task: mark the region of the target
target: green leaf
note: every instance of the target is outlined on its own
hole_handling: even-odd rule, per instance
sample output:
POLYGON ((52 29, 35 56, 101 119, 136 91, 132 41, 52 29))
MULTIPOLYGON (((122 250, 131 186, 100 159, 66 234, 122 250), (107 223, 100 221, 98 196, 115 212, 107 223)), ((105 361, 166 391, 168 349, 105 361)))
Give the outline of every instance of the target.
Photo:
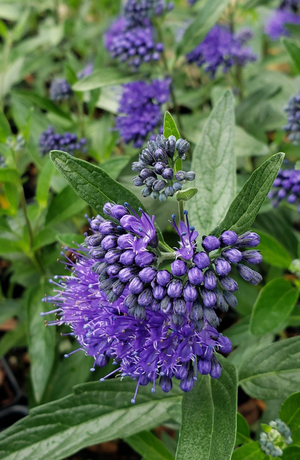
POLYGON ((247 422, 243 416, 239 413, 237 413, 237 427, 236 440, 235 444, 238 445, 243 444, 248 442, 252 442, 252 440, 250 436, 250 428, 247 422))
POLYGON ((250 317, 248 316, 246 317, 241 319, 224 331, 224 335, 229 338, 233 347, 239 345, 244 342, 250 340, 251 336, 249 332, 249 327, 250 317))
POLYGON ((260 292, 258 297, 254 305, 250 321, 250 332, 256 336, 261 336, 278 328, 291 313, 299 297, 299 293, 297 289, 292 287, 290 282, 282 278, 276 278, 265 285, 260 292))
POLYGON ((300 458, 300 447, 296 446, 288 446, 287 448, 283 449, 283 455, 279 458, 282 460, 299 460, 300 458))
POLYGON ((224 10, 227 6, 230 0, 207 0, 204 6, 199 11, 196 17, 189 27, 186 30, 181 40, 178 45, 177 51, 177 55, 184 54, 189 52, 201 42, 209 31, 211 29, 221 16, 224 10))
POLYGON ((84 237, 85 236, 72 233, 59 233, 61 234, 57 234, 57 239, 62 245, 70 247, 70 248, 74 247, 74 242, 80 244, 84 242, 84 237))
POLYGON ((21 305, 21 299, 4 299, 0 301, 0 324, 2 324, 8 319, 18 315, 21 305))
POLYGON ((200 235, 207 235, 224 218, 232 200, 235 195, 235 158, 233 146, 234 138, 234 126, 235 128, 234 115, 233 98, 230 91, 226 91, 214 108, 209 117, 202 132, 201 140, 194 150, 191 169, 196 173, 196 178, 194 184, 198 191, 197 199, 188 202, 187 207, 189 214, 190 221, 197 229, 200 235))
POLYGON ((76 193, 80 197, 90 205, 98 213, 103 214, 103 205, 108 202, 114 202, 118 204, 124 204, 124 202, 128 202, 130 206, 137 210, 139 207, 144 208, 139 199, 131 192, 111 178, 107 173, 97 166, 80 159, 75 158, 65 152, 57 151, 52 151, 50 156, 55 166, 65 178, 76 193))
POLYGON ((182 422, 176 454, 176 459, 181 460, 214 460, 219 459, 226 460, 230 460, 235 443, 236 433, 237 377, 235 367, 224 358, 221 359, 222 369, 222 373, 220 378, 215 380, 206 375, 198 375, 198 379, 192 391, 184 394, 182 404, 182 422))
POLYGON ((128 444, 146 460, 174 460, 174 457, 159 439, 153 434, 149 431, 145 431, 133 435, 124 439, 128 444))
POLYGON ((46 217, 46 225, 51 225, 69 218, 77 214, 82 211, 86 207, 86 203, 80 199, 68 185, 57 195, 55 196, 50 205, 46 217))
POLYGON ((26 338, 26 325, 24 322, 20 322, 14 329, 5 333, 0 342, 0 358, 1 358, 12 348, 18 345, 19 342, 26 338))
POLYGON ((286 423, 292 431, 292 435, 293 443, 297 443, 299 446, 300 440, 300 392, 297 392, 288 397, 286 401, 282 405, 279 414, 280 419, 286 423))
POLYGON ((176 192, 175 196, 178 202, 179 201, 187 201, 194 197, 197 194, 198 190, 196 187, 190 187, 190 188, 176 192))
POLYGON ((127 165, 130 161, 132 157, 128 155, 121 155, 123 156, 115 157, 111 158, 103 163, 101 163, 101 169, 108 173, 112 178, 116 180, 119 176, 121 172, 127 165))
POLYGON ((31 364, 30 370, 33 389, 36 401, 40 402, 42 398, 48 379, 51 373, 52 367, 54 361, 55 347, 55 327, 46 327, 45 324, 44 317, 40 317, 40 313, 47 309, 42 301, 45 294, 45 288, 41 286, 38 288, 34 288, 30 291, 28 299, 28 326, 29 346, 28 350, 31 364))
POLYGON ((293 62, 298 73, 300 73, 300 49, 296 43, 294 41, 283 38, 282 41, 287 51, 293 62))
POLYGON ((232 459, 233 460, 267 460, 268 458, 263 452, 258 441, 254 442, 253 442, 246 444, 245 444, 233 452, 232 459))
POLYGON ((234 148, 236 157, 243 157, 258 156, 269 155, 270 151, 267 145, 249 134, 244 129, 239 126, 235 126, 235 137, 234 148))
POLYGON ((22 99, 24 99, 42 109, 55 114, 59 116, 68 120, 71 120, 71 116, 58 107, 58 106, 49 99, 41 96, 31 91, 23 90, 15 90, 11 93, 22 99))
POLYGON ((88 383, 74 388, 74 394, 59 400, 32 409, 30 415, 24 418, 0 434, 0 459, 5 460, 23 460, 28 457, 32 460, 43 460, 47 458, 54 460, 63 459, 75 452, 87 446, 133 435, 141 431, 150 429, 167 421, 169 417, 168 410, 175 405, 180 405, 182 397, 182 391, 175 387, 168 395, 158 388, 155 394, 150 393, 149 387, 140 387, 135 405, 130 403, 136 387, 136 382, 126 380, 120 381, 115 379, 105 382, 88 383))
POLYGON ((177 127, 175 122, 173 118, 169 112, 167 112, 169 111, 165 112, 164 121, 164 137, 167 138, 172 135, 175 136, 176 140, 180 139, 180 134, 177 127))
POLYGON ((49 157, 48 157, 38 177, 36 195, 36 199, 41 209, 42 209, 46 208, 48 200, 50 184, 52 176, 55 170, 54 166, 49 157))
POLYGON ((273 343, 249 357, 239 370, 239 382, 246 393, 254 398, 267 400, 284 398, 299 389, 300 379, 300 337, 294 337, 273 343))
POLYGON ((2 110, 0 108, 0 142, 6 143, 5 142, 7 138, 7 137, 11 136, 11 131, 9 123, 2 110))
POLYGON ((1 168, 0 171, 0 182, 9 182, 14 183, 14 184, 18 182, 19 175, 17 170, 12 168, 1 168))
POLYGON ((73 91, 87 91, 107 86, 118 85, 141 79, 144 77, 140 74, 135 74, 125 73, 116 68, 102 68, 96 70, 90 75, 83 78, 76 82, 73 86, 73 91))
POLYGON ((268 334, 262 337, 258 338, 259 337, 254 337, 249 334, 250 336, 246 342, 244 342, 239 346, 229 355, 227 359, 233 364, 234 364, 238 371, 244 364, 246 362, 254 355, 259 351, 266 348, 267 346, 271 344, 274 339, 274 334, 268 334))
POLYGON ((273 266, 284 268, 289 268, 291 261, 292 263, 292 258, 286 250, 276 239, 269 235, 263 232, 258 231, 260 238, 260 242, 259 249, 263 257, 263 260, 273 266))
POLYGON ((35 237, 33 243, 33 251, 35 251, 40 248, 47 245, 51 244, 57 240, 57 236, 55 231, 51 228, 48 227, 44 227, 35 237))
POLYGON ((266 197, 278 173, 284 157, 284 153, 275 154, 254 171, 232 203, 224 219, 220 224, 213 232, 214 235, 219 236, 224 229, 234 231, 239 234, 249 230, 254 221, 256 216, 266 197))

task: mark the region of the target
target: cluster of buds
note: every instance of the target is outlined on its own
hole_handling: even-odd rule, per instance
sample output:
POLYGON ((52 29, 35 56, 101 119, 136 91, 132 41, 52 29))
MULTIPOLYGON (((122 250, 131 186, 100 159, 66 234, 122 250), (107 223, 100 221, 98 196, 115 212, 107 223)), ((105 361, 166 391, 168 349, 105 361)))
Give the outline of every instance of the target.
POLYGON ((56 102, 59 102, 64 100, 68 100, 73 94, 72 88, 66 80, 62 78, 58 79, 56 79, 51 83, 50 90, 50 99, 56 102))
POLYGON ((271 429, 267 429, 267 432, 260 433, 260 440, 259 440, 262 451, 269 455, 273 457, 282 457, 283 453, 282 449, 277 445, 274 444, 278 442, 283 442, 289 446, 293 441, 291 437, 291 431, 287 425, 279 419, 274 420, 269 423, 271 429))

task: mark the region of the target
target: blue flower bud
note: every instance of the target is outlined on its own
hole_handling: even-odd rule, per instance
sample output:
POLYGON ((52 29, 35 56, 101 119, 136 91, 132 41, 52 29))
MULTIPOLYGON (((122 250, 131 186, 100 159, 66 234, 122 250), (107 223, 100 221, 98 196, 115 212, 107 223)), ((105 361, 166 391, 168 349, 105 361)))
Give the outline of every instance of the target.
POLYGON ((123 283, 127 283, 130 280, 135 276, 137 275, 137 268, 135 267, 127 267, 121 269, 118 275, 119 280, 123 282, 123 283))
POLYGON ((199 373, 203 375, 207 375, 210 374, 211 370, 211 360, 206 360, 199 358, 198 357, 198 361, 197 365, 199 373))
POLYGON ((219 326, 220 321, 214 309, 212 308, 204 308, 203 313, 204 311, 204 316, 207 322, 213 327, 215 327, 215 328, 219 326))
POLYGON ((188 302, 192 302, 196 300, 198 296, 198 294, 197 289, 189 283, 187 282, 184 287, 183 292, 184 299, 188 302))
POLYGON ((182 185, 178 182, 174 182, 176 183, 173 183, 173 188, 175 191, 176 192, 182 189, 182 185))
POLYGON ((242 264, 238 264, 237 267, 237 269, 241 277, 246 281, 250 282, 256 273, 255 271, 248 267, 242 264))
POLYGON ((95 262, 92 267, 92 271, 100 275, 101 275, 107 272, 107 267, 109 267, 109 265, 105 262, 95 262))
POLYGON ((186 263, 181 260, 175 260, 171 265, 171 270, 173 275, 176 276, 180 277, 184 275, 186 275, 185 274, 187 270, 186 263))
POLYGON ((258 251, 254 250, 247 250, 242 253, 242 260, 251 264, 258 264, 262 262, 262 256, 258 251))
POLYGON ((238 239, 236 243, 237 246, 242 247, 255 247, 260 244, 260 239, 259 235, 253 232, 247 232, 242 235, 238 237, 238 239))
POLYGON ((159 161, 165 164, 168 164, 168 159, 166 153, 161 148, 157 148, 159 149, 156 149, 154 154, 157 161, 159 161))
POLYGON ((220 275, 227 275, 231 270, 231 265, 224 259, 220 257, 219 257, 214 260, 215 269, 217 274, 220 275))
POLYGON ((156 285, 153 289, 153 297, 158 300, 162 300, 165 296, 166 294, 166 290, 163 286, 159 285, 156 285))
POLYGON ((102 240, 101 244, 102 248, 107 251, 110 249, 115 248, 117 245, 117 236, 112 235, 108 235, 102 240))
POLYGON ((210 264, 210 259, 208 255, 204 252, 199 252, 201 253, 196 253, 193 259, 193 261, 199 269, 203 269, 208 267, 210 264))
POLYGON ((200 285, 203 281, 204 278, 203 275, 202 271, 197 267, 192 267, 188 272, 188 277, 191 284, 196 285, 200 285))
POLYGON ((220 289, 216 288, 214 291, 217 299, 216 306, 217 308, 223 312, 227 312, 229 307, 229 306, 224 297, 220 289))
POLYGON ((186 180, 191 181, 193 181, 195 178, 195 172, 191 171, 187 172, 186 173, 186 180))
POLYGON ((115 276, 119 273, 122 268, 122 265, 120 264, 111 264, 113 265, 108 265, 107 268, 106 272, 108 276, 116 277, 115 276))
POLYGON ((132 165, 132 170, 136 172, 140 172, 141 170, 145 168, 145 164, 143 162, 139 161, 137 162, 133 162, 132 165))
POLYGON ((216 358, 213 358, 212 361, 212 366, 210 374, 211 378, 216 379, 218 379, 220 377, 222 368, 219 362, 218 362, 216 358))
POLYGON ((186 173, 183 171, 178 171, 175 175, 176 180, 180 182, 184 181, 185 179, 186 181, 186 173))
POLYGON ((237 298, 230 292, 226 290, 224 290, 223 293, 223 295, 225 299, 229 306, 233 307, 231 308, 236 308, 238 303, 237 298))
POLYGON ((137 265, 142 268, 143 268, 151 264, 152 264, 155 259, 155 255, 153 253, 146 251, 142 252, 144 253, 140 253, 136 255, 135 260, 136 265, 137 265))
POLYGON ((172 168, 166 168, 162 173, 162 177, 167 180, 171 180, 173 177, 174 176, 174 172, 172 168))
POLYGON ((206 290, 205 288, 201 288, 201 293, 203 302, 206 307, 211 308, 215 305, 217 300, 216 296, 214 292, 210 290, 206 290))
POLYGON ((114 205, 111 209, 111 213, 112 217, 118 220, 120 220, 124 215, 128 214, 128 211, 124 206, 120 205, 114 205))
POLYGON ((112 292, 118 297, 122 294, 125 288, 125 284, 124 284, 119 280, 117 280, 113 283, 112 288, 112 292))
POLYGON ((107 221, 105 221, 100 224, 99 229, 100 233, 107 235, 116 234, 120 234, 120 230, 117 228, 117 224, 116 224, 113 222, 107 221))
POLYGON ((139 176, 140 178, 145 179, 149 177, 155 177, 156 179, 156 174, 149 168, 145 168, 140 172, 139 176))
POLYGON ((154 169, 157 174, 161 175, 165 169, 166 167, 166 165, 165 164, 161 162, 157 162, 154 166, 154 169))
POLYGON ((162 180, 159 180, 155 181, 153 185, 154 189, 154 190, 161 191, 164 189, 167 184, 166 181, 161 179, 162 180))
POLYGON ((236 281, 230 277, 224 276, 225 277, 220 277, 219 280, 222 287, 226 290, 232 292, 234 292, 238 290, 238 285, 236 281))
POLYGON ((151 310, 154 311, 159 311, 160 309, 160 302, 161 304, 160 300, 154 299, 152 302, 151 306, 151 310))
POLYGON ((237 263, 241 261, 242 259, 242 254, 239 250, 234 248, 230 248, 222 251, 222 256, 230 262, 233 263, 237 263))
POLYGON ((176 140, 175 136, 172 135, 168 137, 167 144, 167 153, 168 157, 172 159, 174 155, 176 147, 176 140))
POLYGON ((133 238, 131 234, 126 234, 119 236, 117 242, 118 246, 123 249, 127 249, 131 247, 132 246, 133 238))
POLYGON ((203 317, 203 309, 201 304, 200 301, 195 301, 192 308, 189 316, 192 321, 198 321, 202 319, 203 317))
POLYGON ((143 291, 144 285, 142 281, 137 277, 134 277, 130 282, 128 286, 129 291, 133 294, 139 294, 143 291))
POLYGON ((176 148, 180 157, 182 157, 189 149, 190 145, 186 140, 182 139, 178 139, 176 143, 176 148))
POLYGON ((204 273, 204 285, 205 289, 212 290, 216 288, 217 284, 217 279, 213 271, 209 269, 204 273))
POLYGON ((159 195, 159 201, 164 202, 167 200, 167 195, 163 192, 162 191, 159 195))
POLYGON ((146 288, 138 297, 138 304, 143 307, 147 307, 151 304, 153 299, 152 295, 152 291, 151 288, 146 288))
POLYGON ((150 267, 145 267, 147 268, 142 269, 139 274, 140 279, 145 283, 149 283, 153 280, 156 275, 156 270, 150 267))
POLYGON ((175 312, 176 313, 180 316, 184 316, 185 315, 187 310, 186 307, 186 303, 184 299, 180 298, 175 298, 173 302, 173 308, 175 312))
POLYGON ((173 279, 170 283, 167 289, 167 294, 172 298, 176 298, 180 297, 182 293, 183 287, 181 280, 175 279, 173 279))
POLYGON ((167 393, 172 389, 172 382, 171 378, 165 376, 161 376, 163 377, 160 377, 159 384, 162 390, 167 393))
POLYGON ((167 197, 172 196, 173 196, 175 192, 173 187, 171 186, 167 186, 165 190, 165 194, 167 197))
POLYGON ((157 272, 157 276, 156 279, 157 283, 161 285, 161 286, 165 286, 171 281, 172 277, 172 275, 166 270, 160 270, 157 272))
POLYGON ((110 278, 111 279, 108 279, 104 280, 99 283, 99 288, 104 291, 108 291, 112 289, 111 288, 115 280, 110 278))
POLYGON ((151 196, 153 199, 158 199, 159 197, 159 192, 155 191, 152 191, 151 196))
POLYGON ((210 235, 205 237, 202 242, 202 245, 205 250, 205 251, 210 252, 219 248, 221 243, 217 237, 213 236, 210 235))
POLYGON ((160 304, 160 308, 163 313, 167 314, 171 312, 173 307, 173 303, 169 296, 165 296, 162 300, 160 304))
POLYGON ((132 177, 134 178, 132 179, 135 186, 140 186, 144 185, 144 180, 139 176, 134 176, 136 177, 132 177))
POLYGON ((190 370, 186 379, 181 380, 180 387, 181 390, 185 392, 187 392, 191 391, 195 383, 194 378, 194 372, 190 370))
POLYGON ((141 194, 143 197, 147 197, 151 194, 152 190, 152 189, 148 187, 144 187, 141 192, 141 194))
POLYGON ((122 251, 118 249, 110 249, 105 255, 105 261, 109 264, 113 264, 119 261, 120 257, 122 251))
POLYGON ((228 337, 224 336, 222 336, 218 338, 218 341, 220 349, 221 352, 226 354, 231 352, 232 350, 232 346, 230 341, 228 337))
POLYGON ((122 251, 120 258, 120 263, 121 263, 126 266, 131 266, 133 263, 135 259, 135 255, 133 251, 131 250, 124 251, 122 251))
POLYGON ((145 319, 146 315, 146 312, 144 307, 138 305, 128 310, 129 315, 134 317, 135 319, 139 319, 141 320, 145 319))
POLYGON ((188 374, 188 366, 185 364, 181 364, 183 365, 180 365, 174 369, 174 375, 176 379, 182 380, 186 378, 188 374))
POLYGON ((174 313, 173 313, 171 317, 172 322, 175 327, 179 327, 182 326, 183 322, 183 316, 179 316, 178 314, 174 313))
POLYGON ((224 246, 229 246, 233 245, 237 242, 238 236, 235 232, 231 231, 224 231, 221 236, 220 239, 223 247, 224 246))
POLYGON ((95 247, 99 246, 104 238, 106 236, 98 233, 95 234, 90 236, 89 236, 85 238, 85 242, 88 246, 95 247))
MULTIPOLYGON (((103 207, 103 211, 106 215, 110 216, 111 210, 114 205, 113 204, 108 202, 109 203, 105 203, 103 207)), ((96 216, 99 217, 101 216, 96 216)))
MULTIPOLYGON (((93 249, 89 251, 89 254, 95 259, 103 259, 106 255, 106 251, 101 248, 97 248, 99 249, 93 249)), ((109 261, 108 263, 110 263, 109 261)), ((112 261, 111 263, 113 263, 112 261)))

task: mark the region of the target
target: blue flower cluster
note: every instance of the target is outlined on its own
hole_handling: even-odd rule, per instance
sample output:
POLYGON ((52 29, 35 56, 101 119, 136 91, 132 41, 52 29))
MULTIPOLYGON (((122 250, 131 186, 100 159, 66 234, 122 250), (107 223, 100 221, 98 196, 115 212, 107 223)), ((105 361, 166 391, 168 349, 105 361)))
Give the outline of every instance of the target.
POLYGON ((266 432, 261 433, 259 442, 262 450, 267 455, 274 457, 282 457, 283 453, 282 449, 274 444, 274 442, 283 442, 288 445, 292 443, 293 441, 291 437, 291 431, 287 425, 287 424, 279 419, 274 420, 276 421, 271 421, 269 424, 272 429, 266 433, 266 432))
POLYGON ((256 56, 252 52, 250 48, 243 45, 252 37, 252 33, 250 29, 243 30, 236 34, 234 34, 226 27, 219 25, 215 25, 210 31, 199 45, 193 50, 187 54, 186 58, 188 63, 196 63, 198 67, 203 67, 205 72, 208 72, 213 79, 219 67, 223 69, 223 73, 226 73, 233 65, 237 64, 243 66, 247 63, 256 60, 256 56))
POLYGON ((224 231, 220 238, 208 236, 202 238, 202 249, 198 250, 195 241, 199 234, 189 224, 187 213, 185 222, 180 222, 178 228, 173 215, 173 224, 180 238, 178 251, 161 254, 154 219, 141 210, 141 216, 132 210, 126 202, 124 206, 108 203, 102 208, 106 218, 98 216, 90 221, 92 234, 86 237, 84 245, 73 253, 75 260, 67 259, 70 276, 55 277, 56 293, 55 297, 46 297, 44 301, 56 304, 55 312, 60 318, 47 324, 69 324, 83 351, 94 358, 94 366, 105 366, 111 357, 118 368, 109 375, 119 373, 122 377, 129 376, 137 381, 136 392, 132 400, 134 404, 139 385, 151 384, 154 393, 157 379, 163 391, 169 392, 172 387, 172 378, 180 379, 180 388, 186 392, 192 390, 198 372, 218 379, 221 373, 221 367, 215 352, 231 352, 231 341, 215 330, 220 321, 214 309, 227 311, 229 306, 236 307, 237 300, 233 293, 238 289, 237 283, 229 275, 234 265, 243 278, 253 284, 260 283, 261 276, 245 264, 256 264, 262 261, 260 253, 252 248, 259 244, 259 236, 251 231, 239 236, 231 231, 224 231), (172 258, 170 271, 158 267, 163 257, 172 258))
POLYGON ((298 212, 300 212, 300 170, 285 169, 287 170, 280 170, 274 182, 271 190, 268 195, 268 198, 272 200, 272 204, 275 208, 279 205, 280 201, 285 200, 290 204, 294 204, 298 206, 298 212))
POLYGON ((180 139, 177 142, 175 136, 169 136, 167 140, 163 135, 157 135, 156 141, 152 140, 148 142, 146 147, 139 156, 139 161, 132 164, 132 170, 140 174, 134 177, 133 181, 136 186, 144 186, 141 192, 143 197, 151 196, 154 199, 158 199, 163 202, 170 196, 174 196, 175 192, 182 189, 182 185, 187 181, 191 181, 195 179, 195 173, 192 171, 187 172, 181 171, 174 172, 175 163, 179 158, 185 160, 185 155, 191 145, 186 140, 180 139))
POLYGON ((292 97, 289 101, 287 105, 284 109, 287 114, 287 124, 282 128, 285 132, 289 133, 287 137, 294 145, 298 144, 300 140, 300 91, 297 95, 292 97))
POLYGON ((69 99, 72 96, 73 92, 71 87, 69 84, 65 79, 61 78, 62 79, 56 79, 51 83, 50 90, 50 99, 54 101, 58 102, 69 99))
POLYGON ((173 2, 167 2, 164 0, 127 0, 124 6, 124 16, 128 22, 130 26, 136 27, 137 25, 144 26, 147 21, 151 20, 152 16, 161 16, 166 12, 172 10, 174 5, 173 2))
POLYGON ((165 79, 163 80, 154 80, 149 83, 142 81, 132 82, 123 86, 123 93, 119 103, 118 114, 116 121, 116 128, 120 133, 126 144, 133 142, 134 147, 138 148, 141 147, 150 134, 161 127, 162 117, 161 105, 169 100, 171 79, 165 79))
POLYGON ((273 12, 269 18, 265 26, 265 31, 268 36, 273 40, 277 40, 282 36, 288 36, 291 34, 286 27, 286 24, 291 24, 300 25, 300 15, 290 10, 278 9, 273 12))
POLYGON ((84 138, 78 139, 76 135, 68 132, 61 134, 55 132, 53 126, 49 126, 41 135, 39 139, 39 143, 40 151, 42 155, 48 154, 52 150, 62 150, 67 152, 71 154, 78 153, 86 154, 86 139, 84 138))

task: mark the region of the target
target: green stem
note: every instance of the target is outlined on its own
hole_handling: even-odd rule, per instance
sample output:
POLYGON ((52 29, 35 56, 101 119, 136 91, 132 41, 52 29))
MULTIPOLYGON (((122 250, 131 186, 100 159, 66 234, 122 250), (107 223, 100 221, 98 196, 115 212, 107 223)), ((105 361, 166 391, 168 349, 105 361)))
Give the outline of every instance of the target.
POLYGON ((184 223, 184 202, 183 200, 179 200, 178 203, 179 220, 179 221, 183 221, 184 223))

